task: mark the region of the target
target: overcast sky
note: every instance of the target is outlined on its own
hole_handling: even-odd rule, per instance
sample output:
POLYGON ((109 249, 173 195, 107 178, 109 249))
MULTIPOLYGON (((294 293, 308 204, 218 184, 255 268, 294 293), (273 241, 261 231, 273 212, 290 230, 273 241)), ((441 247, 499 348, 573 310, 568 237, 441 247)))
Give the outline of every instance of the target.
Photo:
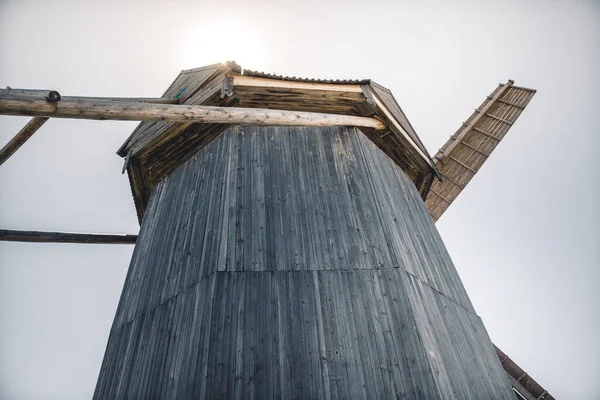
MULTIPOLYGON (((517 85, 538 89, 537 95, 490 159, 437 224, 475 306, 494 342, 558 399, 600 399, 600 293, 600 169, 595 161, 600 145, 600 2, 573 1, 433 2, 362 1, 234 2, 110 2, 0 1, 0 87, 54 89, 65 95, 159 97, 181 70, 233 59, 246 68, 297 76, 329 78, 370 78, 390 88, 432 155, 499 83, 513 78, 517 85)), ((0 399, 84 399, 92 396, 133 246, 0 243, 0 399)), ((136 233, 139 229, 126 175, 121 175, 122 160, 115 153, 137 123, 63 120, 49 120, 0 170, 0 228, 125 233, 136 233)), ((27 122, 26 118, 0 116, 0 142, 2 146, 27 122)))

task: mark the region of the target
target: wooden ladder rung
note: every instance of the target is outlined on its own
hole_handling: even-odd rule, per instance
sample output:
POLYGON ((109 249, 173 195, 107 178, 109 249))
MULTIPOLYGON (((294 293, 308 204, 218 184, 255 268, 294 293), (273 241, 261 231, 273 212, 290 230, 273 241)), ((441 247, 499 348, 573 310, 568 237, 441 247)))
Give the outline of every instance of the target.
POLYGON ((443 200, 449 205, 452 203, 451 201, 447 199, 443 196, 437 192, 433 189, 430 189, 430 191, 434 193, 437 196, 443 200))
POLYGON ((460 165, 469 170, 475 174, 477 171, 473 169, 459 160, 452 156, 449 156, 449 158, 456 162, 460 165))
POLYGON ((488 113, 485 114, 485 115, 492 118, 507 124, 510 125, 514 124, 513 123, 509 121, 495 115, 488 113))
POLYGON ((525 107, 502 99, 498 99, 497 101, 517 108, 524 109, 525 107))
POLYGON ((445 180, 446 180, 453 184, 462 190, 464 189, 464 186, 458 183, 451 179, 447 176, 442 174, 442 179, 445 180))
POLYGON ((488 132, 476 127, 473 127, 473 131, 474 130, 480 133, 498 141, 500 141, 500 139, 488 132))
POLYGON ((475 147, 468 144, 463 141, 461 141, 460 144, 482 155, 486 157, 489 157, 489 154, 482 151, 476 148, 475 147))

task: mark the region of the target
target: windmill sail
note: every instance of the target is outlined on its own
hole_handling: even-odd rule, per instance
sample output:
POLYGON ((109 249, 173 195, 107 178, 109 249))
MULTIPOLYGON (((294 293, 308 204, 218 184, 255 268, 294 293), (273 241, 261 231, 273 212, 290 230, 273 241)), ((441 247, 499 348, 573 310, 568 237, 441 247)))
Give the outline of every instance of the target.
POLYGON ((462 191, 481 167, 521 114, 536 92, 536 90, 515 86, 513 81, 509 80, 506 84, 500 84, 496 89, 475 111, 469 118, 435 155, 434 159, 442 180, 435 180, 424 202, 435 223, 462 191))

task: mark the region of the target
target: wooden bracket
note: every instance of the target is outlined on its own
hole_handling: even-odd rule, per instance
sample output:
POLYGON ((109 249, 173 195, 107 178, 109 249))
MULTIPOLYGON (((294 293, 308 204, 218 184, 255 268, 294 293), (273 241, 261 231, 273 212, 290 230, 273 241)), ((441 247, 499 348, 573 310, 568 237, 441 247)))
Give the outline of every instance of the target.
POLYGON ((370 88, 367 86, 369 85, 361 85, 361 88, 364 96, 365 96, 367 104, 372 105, 370 106, 375 106, 375 101, 372 94, 370 88))
POLYGON ((127 169, 130 159, 132 152, 132 150, 130 149, 127 154, 125 158, 124 163, 122 170, 122 174, 124 174, 127 169))
POLYGON ((222 81, 221 94, 221 98, 229 97, 233 95, 233 78, 231 77, 227 77, 222 81))

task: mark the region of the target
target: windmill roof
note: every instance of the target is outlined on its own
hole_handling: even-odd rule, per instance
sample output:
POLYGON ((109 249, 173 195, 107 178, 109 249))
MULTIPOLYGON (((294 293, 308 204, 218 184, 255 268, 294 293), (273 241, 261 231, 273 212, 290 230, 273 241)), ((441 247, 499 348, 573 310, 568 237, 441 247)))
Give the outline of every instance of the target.
MULTIPOLYGON (((386 125, 386 129, 377 131, 372 128, 360 128, 369 138, 403 169, 425 198, 433 177, 434 168, 430 156, 390 90, 368 79, 344 80, 300 78, 243 69, 233 61, 182 71, 161 97, 179 99, 179 104, 274 109, 338 114, 378 118, 386 125)), ((140 222, 153 187, 161 180, 220 134, 228 126, 223 124, 178 123, 145 121, 140 123, 119 150, 117 154, 128 158, 127 169, 140 222)))

